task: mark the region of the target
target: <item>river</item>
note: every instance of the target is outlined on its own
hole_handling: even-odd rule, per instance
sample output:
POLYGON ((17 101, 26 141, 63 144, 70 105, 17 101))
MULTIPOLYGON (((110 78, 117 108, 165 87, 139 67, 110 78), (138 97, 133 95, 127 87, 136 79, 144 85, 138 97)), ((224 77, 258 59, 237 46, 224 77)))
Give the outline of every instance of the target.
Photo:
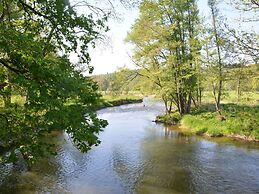
POLYGON ((109 126, 100 134, 101 144, 85 154, 81 153, 72 146, 66 134, 55 134, 52 138, 57 144, 57 155, 41 161, 34 166, 31 172, 15 168, 11 165, 1 167, 0 186, 0 193, 38 193, 115 194, 133 193, 142 194, 214 193, 259 193, 259 145, 255 143, 247 143, 228 140, 224 138, 208 139, 195 136, 187 136, 182 134, 177 127, 166 127, 152 122, 156 115, 162 112, 162 104, 146 100, 145 104, 134 104, 100 110, 98 116, 108 120, 109 126))

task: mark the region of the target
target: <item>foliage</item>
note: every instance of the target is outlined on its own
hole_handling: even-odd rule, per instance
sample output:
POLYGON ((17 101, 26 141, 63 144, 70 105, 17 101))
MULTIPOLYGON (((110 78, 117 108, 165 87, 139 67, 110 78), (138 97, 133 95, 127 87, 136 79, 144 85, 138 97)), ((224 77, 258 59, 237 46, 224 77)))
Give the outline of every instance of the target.
POLYGON ((172 112, 169 114, 167 114, 159 116, 156 117, 156 122, 160 122, 168 125, 174 125, 180 122, 180 121, 182 117, 179 113, 180 112, 172 112))
POLYGON ((101 109, 102 108, 118 106, 126 104, 137 103, 141 103, 143 101, 142 97, 131 95, 115 95, 117 96, 111 95, 104 95, 102 98, 101 102, 96 106, 97 109, 101 109))
POLYGON ((199 30, 199 22, 197 6, 195 0, 189 1, 172 1, 162 0, 158 1, 146 0, 140 4, 140 16, 136 21, 127 37, 127 41, 135 45, 134 56, 134 63, 140 68, 139 75, 146 77, 152 81, 159 89, 160 94, 165 103, 167 112, 170 113, 172 106, 172 102, 176 105, 181 115, 189 112, 192 100, 192 96, 194 96, 197 85, 196 68, 198 64, 196 62, 199 57, 199 53, 200 47, 198 38, 199 30))
POLYGON ((131 70, 125 67, 121 67, 123 68, 118 68, 115 72, 107 74, 101 75, 95 75, 91 77, 98 83, 99 88, 105 95, 108 94, 120 96, 123 95, 130 93, 136 93, 145 95, 150 94, 154 94, 157 90, 157 88, 153 85, 151 81, 145 77, 141 76, 138 75, 141 74, 141 70, 131 70))
POLYGON ((126 99, 131 100, 137 100, 142 99, 141 97, 134 95, 121 95, 117 96, 111 95, 103 95, 102 98, 104 101, 111 101, 122 100, 126 99))
MULTIPOLYGON (((97 84, 90 78, 82 76, 82 71, 76 70, 80 65, 89 63, 90 59, 88 52, 89 45, 95 45, 95 40, 99 37, 100 33, 105 27, 104 23, 107 18, 105 15, 101 18, 94 18, 92 14, 86 15, 78 15, 74 6, 65 0, 46 0, 42 1, 20 0, 4 0, 0 6, 0 94, 3 98, 5 106, 0 109, 2 120, 6 120, 6 125, 0 127, 0 154, 5 156, 6 161, 13 162, 17 160, 20 153, 29 163, 33 163, 36 159, 43 156, 51 151, 51 145, 47 144, 44 139, 52 130, 62 130, 67 132, 70 136, 75 146, 82 151, 90 150, 90 146, 100 144, 97 135, 101 129, 107 125, 106 121, 97 118, 96 113, 90 109, 100 101, 100 96, 97 92, 97 84), (79 58, 79 65, 71 64, 68 57, 71 52, 77 53, 79 58), (22 104, 18 103, 11 103, 12 94, 21 96, 26 100, 22 104)), ((89 65, 87 68, 91 73, 93 68, 89 65)))

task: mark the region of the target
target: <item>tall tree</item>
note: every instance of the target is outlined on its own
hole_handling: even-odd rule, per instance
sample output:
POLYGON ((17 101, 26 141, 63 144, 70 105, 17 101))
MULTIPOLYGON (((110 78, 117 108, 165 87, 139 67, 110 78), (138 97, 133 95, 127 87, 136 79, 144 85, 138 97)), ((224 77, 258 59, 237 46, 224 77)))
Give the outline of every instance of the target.
POLYGON ((212 20, 212 26, 213 34, 215 41, 216 52, 217 58, 216 66, 217 72, 217 82, 219 83, 215 84, 213 80, 212 82, 213 94, 214 96, 215 104, 217 112, 221 115, 221 101, 223 82, 223 65, 221 49, 221 42, 222 42, 219 36, 218 27, 217 21, 218 11, 216 4, 216 0, 208 0, 208 4, 210 8, 211 12, 212 20))
POLYGON ((173 104, 175 104, 180 114, 185 114, 190 112, 191 104, 193 97, 196 93, 194 92, 197 87, 196 68, 197 63, 195 62, 199 55, 200 47, 198 37, 198 28, 199 22, 197 6, 195 0, 186 0, 182 1, 178 0, 173 1, 163 0, 156 1, 152 0, 144 0, 140 6, 140 16, 136 21, 127 37, 128 41, 135 45, 134 56, 135 64, 142 69, 141 75, 147 77, 161 89, 160 94, 165 103, 167 113, 170 113, 173 104))
MULTIPOLYGON (((101 18, 90 13, 82 15, 77 14, 75 6, 70 4, 68 0, 40 0, 36 1, 26 0, 2 0, 0 6, 0 78, 1 84, 0 93, 4 98, 8 91, 9 98, 14 90, 19 88, 20 94, 26 99, 26 103, 22 106, 15 104, 9 105, 0 109, 1 119, 7 121, 5 125, 0 128, 0 157, 12 162, 18 159, 17 154, 21 153, 29 162, 33 162, 38 158, 51 151, 51 146, 43 139, 50 132, 54 130, 61 130, 66 131, 71 138, 75 146, 82 151, 88 151, 92 145, 96 145, 100 142, 97 135, 102 128, 106 126, 107 122, 98 118, 95 112, 90 108, 98 102, 100 95, 97 93, 98 85, 89 78, 83 76, 76 66, 68 61, 69 54, 73 52, 77 53, 80 60, 80 65, 89 64, 90 58, 88 51, 89 44, 94 46, 95 41, 106 27, 104 24, 107 18, 104 14, 101 18)), ((88 65, 88 70, 91 72, 94 68, 88 65)))

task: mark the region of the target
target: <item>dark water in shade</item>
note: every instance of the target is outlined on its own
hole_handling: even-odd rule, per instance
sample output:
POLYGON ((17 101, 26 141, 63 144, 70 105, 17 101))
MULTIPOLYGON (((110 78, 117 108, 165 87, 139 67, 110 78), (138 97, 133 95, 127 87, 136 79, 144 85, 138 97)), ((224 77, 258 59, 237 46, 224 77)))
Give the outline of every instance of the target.
POLYGON ((100 135, 102 142, 100 146, 94 148, 86 154, 82 154, 71 145, 66 134, 59 134, 53 135, 53 141, 58 142, 58 155, 39 162, 30 173, 16 169, 11 165, 6 167, 0 166, 0 193, 38 193, 115 194, 131 193, 148 194, 211 193, 231 193, 235 194, 252 193, 259 193, 259 144, 237 142, 224 139, 206 139, 194 136, 186 136, 179 132, 178 127, 168 128, 151 122, 162 109, 161 105, 157 103, 145 102, 145 108, 142 104, 128 105, 99 111, 100 117, 109 120, 109 126, 100 135))

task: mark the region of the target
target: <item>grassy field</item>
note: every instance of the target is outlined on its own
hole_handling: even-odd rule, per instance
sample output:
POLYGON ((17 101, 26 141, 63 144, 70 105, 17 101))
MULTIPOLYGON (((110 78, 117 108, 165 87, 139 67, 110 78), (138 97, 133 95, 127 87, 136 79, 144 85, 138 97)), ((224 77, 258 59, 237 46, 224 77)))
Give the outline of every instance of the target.
MULTIPOLYGON (((245 105, 259 105, 259 92, 242 92, 242 94, 240 97, 239 101, 238 102, 236 91, 230 91, 226 92, 223 92, 222 99, 222 103, 226 104, 227 103, 235 103, 245 105)), ((206 91, 202 93, 202 102, 205 103, 214 103, 213 98, 214 100, 212 92, 206 91)))

